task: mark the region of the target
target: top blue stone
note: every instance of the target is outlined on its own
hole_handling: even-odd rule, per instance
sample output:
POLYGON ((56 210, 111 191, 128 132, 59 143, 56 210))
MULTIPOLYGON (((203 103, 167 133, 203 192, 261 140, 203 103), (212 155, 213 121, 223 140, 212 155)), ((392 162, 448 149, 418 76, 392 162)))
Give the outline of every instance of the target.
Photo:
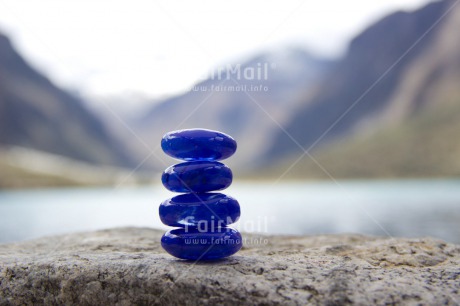
POLYGON ((222 132, 205 129, 185 129, 183 130, 173 131, 164 135, 161 142, 161 147, 166 154, 174 158, 189 161, 214 161, 226 159, 234 154, 237 148, 237 143, 232 137, 222 132))

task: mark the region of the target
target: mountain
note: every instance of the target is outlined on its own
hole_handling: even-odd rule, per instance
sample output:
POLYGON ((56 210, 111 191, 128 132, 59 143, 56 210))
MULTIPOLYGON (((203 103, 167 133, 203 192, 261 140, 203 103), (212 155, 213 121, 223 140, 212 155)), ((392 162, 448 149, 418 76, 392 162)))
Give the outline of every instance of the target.
MULTIPOLYGON (((335 179, 360 178, 408 178, 441 177, 460 177, 460 143, 457 139, 460 129, 460 98, 440 107, 435 107, 410 118, 403 123, 387 127, 367 135, 357 135, 322 146, 312 154, 316 161, 326 169, 335 179)), ((278 177, 284 172, 283 178, 298 179, 330 179, 327 173, 306 155, 302 160, 294 164, 295 159, 287 160, 265 170, 259 170, 257 177, 278 177), (284 173, 288 168, 289 172, 284 173)))
MULTIPOLYGON (((239 149, 228 163, 239 169, 248 170, 256 167, 260 153, 264 151, 272 135, 271 130, 278 128, 272 119, 282 124, 288 119, 296 105, 299 96, 303 96, 312 89, 333 64, 331 61, 318 58, 300 49, 294 48, 288 48, 268 53, 262 54, 240 64, 227 65, 215 71, 209 78, 195 85, 190 91, 158 103, 144 114, 135 124, 134 129, 149 146, 158 149, 159 140, 163 134, 171 130, 200 127, 220 130, 233 136, 238 141, 239 149)), ((138 149, 139 157, 145 157, 149 152, 141 145, 138 149)), ((157 158, 151 158, 151 162, 156 164, 158 168, 164 168, 164 164, 160 163, 157 158)), ((171 163, 161 154, 157 149, 157 156, 166 163, 171 163)), ((131 147, 137 145, 133 143, 131 147)))
POLYGON ((48 79, 32 67, 16 52, 8 38, 0 33, 0 146, 18 146, 69 157, 78 160, 99 164, 107 164, 121 166, 132 166, 134 163, 125 150, 109 132, 97 117, 96 117, 84 107, 82 101, 56 86, 48 79))
MULTIPOLYGON (((305 97, 293 116, 286 124, 286 131, 306 149, 314 147, 313 151, 318 160, 338 171, 343 178, 348 173, 350 177, 359 176, 389 176, 434 175, 443 173, 460 174, 460 169, 456 165, 450 172, 442 169, 446 164, 439 160, 451 161, 453 166, 458 164, 460 159, 451 154, 459 151, 448 142, 457 143, 451 130, 458 126, 458 112, 460 101, 460 39, 457 32, 460 27, 460 5, 455 1, 432 2, 421 9, 411 12, 397 12, 386 17, 365 30, 352 41, 346 55, 323 80, 314 95, 305 97), (430 158, 436 153, 438 158, 430 158)), ((273 161, 290 159, 287 163, 281 162, 277 169, 282 172, 285 165, 290 165, 302 152, 283 131, 279 130, 266 155, 265 159, 273 161)), ((293 176, 309 176, 308 170, 317 167, 306 157, 292 169, 293 176)))

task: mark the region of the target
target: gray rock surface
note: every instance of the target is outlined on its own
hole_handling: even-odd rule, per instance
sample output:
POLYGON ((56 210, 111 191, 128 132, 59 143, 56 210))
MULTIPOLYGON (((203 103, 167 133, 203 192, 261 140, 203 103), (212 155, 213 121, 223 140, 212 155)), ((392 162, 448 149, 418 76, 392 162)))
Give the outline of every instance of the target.
POLYGON ((175 259, 164 252, 158 244, 162 231, 144 228, 119 228, 115 229, 45 238, 16 244, 0 245, 0 305, 38 304, 57 305, 70 304, 93 305, 144 305, 148 304, 171 305, 224 304, 301 305, 308 304, 335 305, 354 304, 358 305, 389 304, 420 305, 457 305, 460 301, 460 246, 433 239, 395 239, 349 235, 295 236, 267 236, 245 235, 245 247, 236 255, 222 261, 195 263, 175 259))

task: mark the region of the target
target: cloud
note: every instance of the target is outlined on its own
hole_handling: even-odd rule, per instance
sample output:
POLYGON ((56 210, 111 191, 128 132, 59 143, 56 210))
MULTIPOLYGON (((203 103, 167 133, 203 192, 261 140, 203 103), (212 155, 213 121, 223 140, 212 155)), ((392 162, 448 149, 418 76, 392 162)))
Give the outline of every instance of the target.
POLYGON ((409 0, 402 4, 395 0, 366 1, 362 0, 334 1, 285 0, 281 1, 244 0, 228 1, 217 0, 195 1, 83 1, 73 0, 69 1, 47 0, 38 1, 4 0, 0 2, 0 26, 14 35, 14 40, 22 53, 38 67, 44 70, 60 85, 75 87, 90 95, 112 94, 127 90, 144 92, 153 95, 168 94, 189 88, 197 79, 215 66, 276 46, 291 44, 307 46, 315 52, 329 56, 336 56, 342 52, 348 39, 371 21, 397 8, 411 8, 427 1, 421 0, 409 0))

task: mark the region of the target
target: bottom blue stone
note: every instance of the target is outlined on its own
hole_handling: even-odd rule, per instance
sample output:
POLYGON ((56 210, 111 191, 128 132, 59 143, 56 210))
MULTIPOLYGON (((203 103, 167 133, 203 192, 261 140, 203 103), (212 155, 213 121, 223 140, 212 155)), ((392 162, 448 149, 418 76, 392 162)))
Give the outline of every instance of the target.
POLYGON ((178 258, 190 260, 208 260, 224 258, 234 254, 242 248, 242 239, 241 235, 237 230, 227 227, 222 227, 204 231, 194 227, 189 227, 185 228, 175 229, 166 232, 163 236, 161 240, 162 247, 170 254, 178 258))

